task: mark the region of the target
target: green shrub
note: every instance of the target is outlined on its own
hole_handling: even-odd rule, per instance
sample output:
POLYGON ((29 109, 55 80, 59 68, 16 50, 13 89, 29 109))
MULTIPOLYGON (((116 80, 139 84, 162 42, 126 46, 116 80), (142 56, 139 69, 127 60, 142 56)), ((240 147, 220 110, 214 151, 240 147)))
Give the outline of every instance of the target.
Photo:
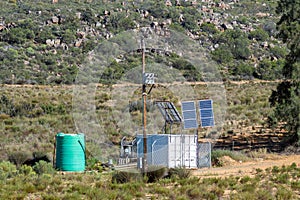
POLYGON ((8 178, 10 178, 16 175, 17 173, 17 169, 15 165, 10 162, 6 161, 2 161, 4 162, 0 162, 0 180, 4 180, 8 178))
POLYGON ((212 161, 212 165, 217 166, 221 166, 224 164, 220 162, 219 158, 220 158, 224 156, 228 156, 234 160, 237 161, 245 161, 249 159, 246 155, 241 152, 232 151, 226 150, 216 150, 212 151, 211 159, 212 161))
POLYGON ((249 182, 251 179, 249 176, 244 176, 246 177, 242 177, 240 181, 242 184, 249 182))
POLYGON ((300 188, 300 181, 294 181, 292 182, 291 183, 291 188, 294 190, 299 190, 300 188))
POLYGON ((218 30, 215 26, 214 24, 208 23, 203 23, 200 28, 201 28, 202 31, 205 32, 212 34, 214 34, 218 32, 218 30))
POLYGON ((173 168, 169 169, 169 176, 172 177, 173 177, 181 179, 186 179, 190 177, 191 175, 191 171, 183 167, 179 167, 177 168, 173 168))
POLYGON ((102 168, 101 163, 98 159, 94 158, 90 158, 86 160, 86 169, 89 170, 95 170, 101 172, 103 171, 103 166, 102 168))
POLYGON ((23 165, 19 168, 18 173, 23 175, 28 176, 36 174, 32 167, 27 165, 23 165))
POLYGON ((269 200, 274 199, 274 198, 270 191, 269 191, 265 189, 259 189, 256 191, 255 192, 257 199, 265 200, 269 200))
POLYGON ((288 173, 281 173, 283 174, 278 174, 274 179, 275 182, 283 184, 287 184, 289 181, 289 179, 290 177, 288 173))
POLYGON ((201 195, 201 192, 199 188, 195 187, 190 189, 187 191, 187 195, 191 198, 189 199, 200 199, 201 195))
POLYGON ((219 63, 224 64, 231 62, 233 59, 233 55, 228 47, 224 45, 222 45, 214 51, 212 53, 212 58, 219 63))
POLYGON ((42 160, 41 160, 33 166, 34 171, 38 174, 40 175, 43 174, 53 174, 57 171, 53 168, 52 164, 42 160))
POLYGON ((263 59, 259 64, 254 73, 254 77, 265 80, 274 80, 280 78, 282 78, 282 70, 284 63, 285 62, 281 59, 280 59, 276 61, 271 61, 267 59, 263 59))
POLYGON ((113 183, 125 183, 135 181, 142 181, 142 176, 140 172, 141 171, 135 170, 132 170, 128 171, 116 171, 113 173, 112 180, 113 183))
POLYGON ((283 200, 292 199, 293 195, 292 191, 291 191, 286 188, 282 186, 279 186, 276 194, 276 199, 281 200, 283 200))
POLYGON ((253 75, 254 69, 250 64, 244 63, 240 63, 236 65, 233 70, 233 75, 238 75, 245 78, 253 78, 253 75))
POLYGON ((148 173, 147 171, 146 175, 148 179, 148 182, 153 183, 151 182, 155 182, 167 175, 167 168, 159 166, 148 166, 148 173))
POLYGON ((10 153, 9 153, 8 157, 9 161, 13 163, 18 167, 20 166, 27 160, 31 157, 29 153, 27 152, 12 152, 10 153))
POLYGON ((248 39, 252 39, 256 38, 254 39, 261 41, 265 41, 267 40, 269 36, 267 32, 262 29, 259 28, 255 30, 250 32, 248 37, 250 38, 248 39))

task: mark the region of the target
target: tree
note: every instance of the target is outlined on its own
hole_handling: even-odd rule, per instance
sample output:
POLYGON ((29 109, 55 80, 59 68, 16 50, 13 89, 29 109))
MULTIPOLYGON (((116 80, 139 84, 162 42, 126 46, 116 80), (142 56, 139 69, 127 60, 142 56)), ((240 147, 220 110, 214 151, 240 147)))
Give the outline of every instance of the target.
POLYGON ((276 91, 273 92, 270 98, 271 105, 275 107, 274 113, 270 118, 272 122, 284 122, 286 129, 290 132, 291 136, 291 142, 296 143, 300 146, 300 0, 281 0, 278 2, 277 13, 282 15, 277 25, 277 28, 279 32, 278 37, 282 39, 287 45, 290 51, 286 58, 286 63, 283 68, 282 73, 284 77, 284 81, 278 85, 276 91))

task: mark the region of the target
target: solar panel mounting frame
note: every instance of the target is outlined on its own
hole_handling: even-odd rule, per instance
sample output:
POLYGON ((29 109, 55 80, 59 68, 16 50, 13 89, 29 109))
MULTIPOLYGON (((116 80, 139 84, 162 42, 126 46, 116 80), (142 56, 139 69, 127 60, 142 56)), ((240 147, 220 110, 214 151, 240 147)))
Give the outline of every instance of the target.
POLYGON ((156 104, 158 107, 166 122, 167 123, 171 124, 176 123, 181 123, 182 121, 182 119, 178 111, 173 103, 169 101, 156 101, 156 104))

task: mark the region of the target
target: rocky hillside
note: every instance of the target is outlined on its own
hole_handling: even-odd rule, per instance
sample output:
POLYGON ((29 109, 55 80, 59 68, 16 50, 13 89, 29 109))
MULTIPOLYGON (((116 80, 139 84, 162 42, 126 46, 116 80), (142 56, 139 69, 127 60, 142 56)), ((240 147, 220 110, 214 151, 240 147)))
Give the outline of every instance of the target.
MULTIPOLYGON (((218 63, 225 79, 239 80, 255 78, 269 80, 282 78, 280 71, 284 63, 283 58, 288 50, 276 38, 276 22, 278 18, 275 12, 277 2, 272 0, 265 1, 259 0, 255 1, 247 0, 200 0, 194 1, 190 0, 130 1, 86 0, 2 0, 0 4, 0 83, 17 84, 73 84, 78 68, 82 65, 87 53, 103 41, 112 38, 117 34, 127 30, 138 29, 142 27, 149 27, 154 31, 160 34, 165 34, 169 29, 185 33, 210 52, 209 57, 218 63)), ((127 70, 138 63, 125 62, 121 64, 108 66, 108 74, 114 73, 116 77, 120 77, 124 72, 124 66, 128 65, 127 70)), ((177 67, 175 58, 170 57, 169 62, 173 67, 177 67)), ((202 77, 194 77, 190 81, 197 81, 202 77)), ((113 76, 103 76, 104 80, 113 76)))

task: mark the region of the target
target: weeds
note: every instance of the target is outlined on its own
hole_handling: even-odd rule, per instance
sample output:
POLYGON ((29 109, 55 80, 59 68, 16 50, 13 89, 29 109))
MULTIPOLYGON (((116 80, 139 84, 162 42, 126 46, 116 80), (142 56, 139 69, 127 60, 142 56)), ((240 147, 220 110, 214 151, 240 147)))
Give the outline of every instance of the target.
POLYGON ((141 182, 143 177, 142 176, 140 172, 141 171, 135 170, 132 170, 128 171, 118 171, 114 172, 114 173, 112 177, 112 182, 115 183, 120 183, 137 182, 135 181, 141 182))
POLYGON ((219 159, 225 156, 229 156, 232 159, 236 161, 245 161, 250 159, 247 156, 241 152, 232 151, 226 150, 216 150, 212 151, 211 159, 212 161, 212 165, 221 167, 222 166, 225 164, 219 159))
POLYGON ((191 175, 191 171, 183 167, 179 167, 177 168, 173 168, 169 169, 169 176, 175 178, 173 177, 180 179, 186 179, 190 177, 191 175))
POLYGON ((145 183, 139 171, 119 172, 109 172, 95 179, 95 173, 77 174, 48 174, 46 169, 43 174, 41 169, 41 174, 35 173, 30 166, 21 166, 18 170, 14 164, 7 162, 0 162, 0 174, 1 176, 0 183, 1 190, 6 192, 0 193, 0 199, 15 199, 29 197, 39 197, 45 199, 142 199, 224 199, 228 198, 233 199, 260 199, 264 200, 275 199, 297 199, 300 188, 298 177, 300 173, 300 169, 293 164, 289 166, 278 167, 265 171, 260 171, 260 177, 249 177, 251 176, 237 177, 232 176, 225 178, 220 178, 216 177, 212 178, 182 177, 176 176, 168 177, 152 183, 145 183), (119 177, 120 183, 116 182, 119 177), (110 178, 114 181, 109 182, 110 178), (21 191, 17 193, 14 191, 21 191))

